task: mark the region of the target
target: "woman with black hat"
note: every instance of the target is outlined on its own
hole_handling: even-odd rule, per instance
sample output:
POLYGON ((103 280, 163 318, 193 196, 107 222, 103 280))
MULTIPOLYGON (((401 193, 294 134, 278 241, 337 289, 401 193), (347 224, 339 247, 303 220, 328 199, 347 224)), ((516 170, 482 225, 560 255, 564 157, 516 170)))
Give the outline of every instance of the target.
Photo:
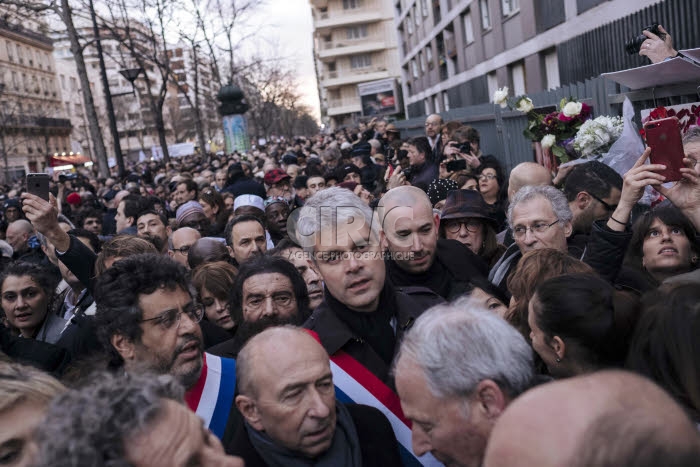
POLYGON ((504 246, 498 244, 496 237, 496 230, 497 222, 490 216, 487 206, 480 193, 474 190, 454 190, 447 193, 446 201, 443 207, 440 223, 440 235, 444 238, 456 240, 468 246, 474 253, 478 255, 491 267, 496 263, 505 250, 504 246))

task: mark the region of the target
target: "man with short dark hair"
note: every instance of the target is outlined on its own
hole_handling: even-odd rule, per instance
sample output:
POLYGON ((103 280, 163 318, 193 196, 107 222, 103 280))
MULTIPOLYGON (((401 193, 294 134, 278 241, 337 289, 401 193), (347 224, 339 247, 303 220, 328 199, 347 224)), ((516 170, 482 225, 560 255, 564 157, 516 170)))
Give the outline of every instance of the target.
POLYGON ((164 215, 159 214, 152 210, 148 210, 139 214, 137 218, 137 228, 138 236, 144 238, 153 243, 157 250, 165 255, 168 250, 168 237, 173 233, 164 215))
POLYGON ((229 452, 242 456, 248 467, 283 466, 342 466, 347 467, 402 466, 397 442, 387 419, 375 408, 360 405, 339 403, 336 399, 329 358, 321 345, 304 330, 288 327, 276 327, 265 331, 252 338, 241 351, 237 364, 237 379, 239 386, 236 404, 245 420, 245 429, 241 430, 228 447, 229 452))
POLYGON ((133 195, 127 195, 118 203, 115 218, 117 234, 122 234, 137 235, 136 219, 141 209, 141 200, 139 196, 133 195))
POLYGON ((102 235, 103 218, 101 213, 94 209, 86 209, 80 216, 79 223, 80 227, 93 233, 96 235, 102 235))
POLYGON ((607 220, 615 210, 620 199, 623 182, 622 177, 612 168, 598 161, 593 161, 576 165, 571 171, 565 180, 564 192, 573 215, 572 225, 573 229, 573 235, 580 234, 588 235, 591 231, 593 223, 598 220, 607 220))
POLYGON ((323 176, 310 176, 307 180, 306 184, 308 191, 309 197, 313 196, 317 192, 321 190, 326 188, 326 184, 325 180, 323 176))
POLYGON ((303 278, 307 286, 310 310, 312 311, 323 302, 323 283, 320 275, 313 261, 308 261, 308 255, 304 252, 302 248, 294 243, 290 239, 285 239, 280 242, 275 249, 270 251, 269 254, 284 258, 294 265, 303 278))
POLYGON ((180 206, 189 201, 197 199, 198 187, 194 181, 190 179, 186 179, 178 183, 175 190, 174 195, 174 199, 177 205, 180 206))
POLYGON ((265 210, 266 224, 272 241, 276 246, 282 239, 287 238, 287 222, 290 212, 289 206, 285 199, 281 198, 268 198, 265 202, 265 210))
POLYGON ((228 223, 225 232, 226 242, 229 248, 230 254, 234 260, 237 267, 241 265, 252 256, 261 254, 267 251, 267 243, 264 225, 260 219, 254 216, 248 215, 243 215, 236 217, 228 223))

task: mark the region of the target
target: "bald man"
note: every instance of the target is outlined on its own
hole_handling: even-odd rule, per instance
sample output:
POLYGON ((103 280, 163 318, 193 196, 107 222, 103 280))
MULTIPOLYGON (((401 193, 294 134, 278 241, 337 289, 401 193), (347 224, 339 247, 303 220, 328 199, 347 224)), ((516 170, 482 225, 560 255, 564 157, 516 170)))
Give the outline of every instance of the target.
POLYGON ((189 269, 188 258, 188 254, 191 247, 201 238, 201 234, 195 229, 188 227, 184 227, 175 231, 168 239, 168 255, 173 259, 184 266, 189 269))
POLYGON ((514 167, 511 171, 509 181, 508 197, 510 201, 520 188, 530 185, 552 185, 552 177, 550 171, 543 166, 533 162, 523 162, 514 167))
POLYGON ((375 408, 354 404, 345 405, 336 400, 329 358, 323 347, 307 332, 299 328, 287 326, 270 328, 251 338, 239 353, 236 365, 236 376, 239 392, 234 402, 245 420, 245 429, 238 429, 226 451, 241 456, 247 466, 313 465, 324 466, 402 466, 395 436, 387 419, 375 408))
POLYGON ((674 466, 693 466, 700 458, 700 450, 697 430, 683 410, 671 397, 651 381, 634 374, 621 371, 606 371, 543 385, 527 392, 513 402, 500 417, 493 430, 485 454, 484 467, 514 467, 627 466, 631 467, 674 466))
POLYGON ((41 250, 39 243, 34 236, 36 235, 33 225, 28 220, 20 219, 9 224, 6 233, 6 241, 13 249, 13 260, 37 263, 43 262, 45 256, 41 250), (29 242, 33 238, 35 242, 29 242), (34 247, 29 243, 35 243, 34 247))
POLYGON ((439 157, 442 151, 441 136, 441 127, 443 123, 442 117, 437 114, 431 114, 426 118, 425 125, 425 132, 429 142, 433 155, 433 160, 439 160, 439 157))
POLYGON ((390 190, 381 198, 377 210, 380 222, 380 240, 383 248, 390 253, 386 258, 387 272, 393 284, 400 287, 426 287, 446 300, 450 300, 464 294, 472 278, 476 276, 485 277, 488 271, 485 263, 465 245, 455 240, 439 239, 439 215, 434 213, 429 198, 423 190, 412 186, 402 186, 390 190))

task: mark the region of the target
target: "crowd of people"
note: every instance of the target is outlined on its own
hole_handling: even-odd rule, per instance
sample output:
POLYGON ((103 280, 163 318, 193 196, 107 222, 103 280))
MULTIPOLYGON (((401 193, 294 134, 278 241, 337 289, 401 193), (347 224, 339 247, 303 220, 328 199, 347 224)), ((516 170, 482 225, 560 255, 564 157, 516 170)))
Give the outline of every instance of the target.
POLYGON ((700 126, 685 134, 683 180, 666 185, 662 165, 648 164, 649 149, 624 176, 595 160, 567 167, 554 174, 532 161, 507 169, 482 144, 475 128, 431 114, 425 121, 425 135, 403 139, 399 130, 381 119, 330 134, 275 143, 243 154, 194 156, 133 164, 127 173, 105 179, 86 169, 53 180, 49 200, 24 191, 21 181, 5 187, 0 239, 0 292, 3 322, 0 326, 0 461, 10 466, 363 466, 435 465, 458 466, 698 466, 700 461, 700 236, 700 126), (638 203, 649 186, 666 198, 652 208, 638 203))

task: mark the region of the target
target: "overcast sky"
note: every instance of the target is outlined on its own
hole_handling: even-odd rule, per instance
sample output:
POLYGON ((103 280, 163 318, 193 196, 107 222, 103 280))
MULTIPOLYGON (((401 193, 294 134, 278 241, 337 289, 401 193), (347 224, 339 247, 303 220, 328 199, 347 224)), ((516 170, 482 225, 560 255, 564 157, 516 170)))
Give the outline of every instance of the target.
POLYGON ((300 91, 303 95, 304 103, 313 109, 315 117, 320 118, 318 91, 313 60, 312 37, 313 31, 311 9, 309 0, 267 0, 256 15, 256 19, 262 26, 260 33, 270 45, 270 53, 274 55, 280 53, 289 59, 289 63, 296 72, 300 91))

